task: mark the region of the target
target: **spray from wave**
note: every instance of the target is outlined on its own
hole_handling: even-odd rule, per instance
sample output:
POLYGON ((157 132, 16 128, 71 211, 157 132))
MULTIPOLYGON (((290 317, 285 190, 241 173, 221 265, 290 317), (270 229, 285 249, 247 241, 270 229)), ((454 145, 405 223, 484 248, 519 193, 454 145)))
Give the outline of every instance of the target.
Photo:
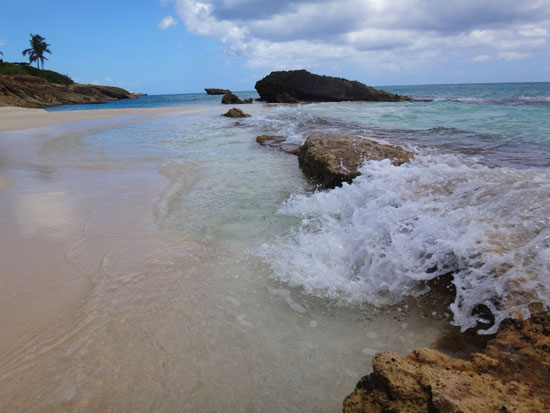
POLYGON ((286 236, 259 248, 258 253, 271 267, 275 278, 301 288, 307 293, 345 305, 368 303, 378 306, 394 305, 407 297, 422 295, 429 290, 426 281, 448 274, 452 275, 456 295, 451 307, 454 324, 465 330, 488 321, 478 311, 481 306, 492 314, 493 324, 479 333, 495 333, 501 321, 513 314, 529 315, 528 304, 541 301, 547 307, 550 303, 550 174, 547 170, 520 170, 509 168, 488 168, 455 155, 419 155, 410 165, 394 166, 387 160, 367 162, 362 169, 362 175, 351 184, 326 192, 317 192, 311 195, 293 195, 278 212, 299 217, 302 224, 286 236))

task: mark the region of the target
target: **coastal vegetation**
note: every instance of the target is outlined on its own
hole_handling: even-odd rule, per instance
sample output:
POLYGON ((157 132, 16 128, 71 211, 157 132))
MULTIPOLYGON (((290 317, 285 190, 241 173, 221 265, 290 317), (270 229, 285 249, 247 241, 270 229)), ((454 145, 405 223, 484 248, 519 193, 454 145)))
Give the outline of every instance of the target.
POLYGON ((0 62, 0 75, 29 75, 38 77, 44 79, 50 83, 69 85, 73 84, 74 82, 69 76, 50 70, 39 69, 29 65, 29 64, 22 62, 0 62))
POLYGON ((30 33, 31 38, 29 41, 31 47, 22 51, 23 56, 29 55, 29 64, 36 62, 38 69, 40 64, 43 70, 44 66, 44 60, 49 60, 43 55, 46 53, 52 53, 49 49, 50 44, 46 43, 45 38, 37 34, 33 35, 34 34, 30 33))

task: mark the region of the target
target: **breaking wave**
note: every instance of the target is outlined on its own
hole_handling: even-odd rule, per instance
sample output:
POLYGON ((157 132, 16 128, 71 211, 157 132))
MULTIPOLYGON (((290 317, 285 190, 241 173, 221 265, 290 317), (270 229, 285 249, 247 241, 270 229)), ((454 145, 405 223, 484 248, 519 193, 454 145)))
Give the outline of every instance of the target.
POLYGON ((527 316, 529 303, 541 302, 548 307, 550 302, 550 171, 542 169, 521 170, 510 168, 490 168, 477 163, 475 159, 452 155, 421 154, 410 164, 394 167, 388 160, 367 162, 362 169, 362 175, 351 184, 333 190, 305 195, 293 195, 278 212, 299 218, 302 222, 291 233, 259 248, 258 253, 272 268, 274 277, 293 286, 301 286, 305 292, 345 305, 368 303, 377 306, 393 305, 408 297, 418 297, 428 291, 427 281, 448 274, 452 275, 456 295, 451 307, 454 324, 465 330, 489 321, 477 311, 482 307, 492 315, 491 325, 480 333, 493 334, 502 320, 511 316, 527 316))

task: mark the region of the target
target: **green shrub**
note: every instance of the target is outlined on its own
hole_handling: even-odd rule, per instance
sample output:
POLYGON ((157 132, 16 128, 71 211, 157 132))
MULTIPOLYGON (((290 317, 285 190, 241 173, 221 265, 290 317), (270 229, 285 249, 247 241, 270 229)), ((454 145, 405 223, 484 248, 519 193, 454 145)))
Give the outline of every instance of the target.
POLYGON ((0 74, 10 75, 21 74, 36 76, 44 79, 51 83, 61 84, 65 85, 69 85, 74 83, 72 79, 68 75, 63 75, 54 71, 48 70, 39 69, 31 66, 27 64, 17 63, 0 62, 0 74))

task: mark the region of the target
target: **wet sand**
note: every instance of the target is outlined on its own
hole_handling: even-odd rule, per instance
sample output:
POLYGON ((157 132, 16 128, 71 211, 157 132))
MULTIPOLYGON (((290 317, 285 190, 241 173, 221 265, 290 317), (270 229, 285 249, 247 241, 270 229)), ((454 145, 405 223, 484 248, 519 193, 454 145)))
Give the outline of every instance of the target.
POLYGON ((43 109, 33 109, 14 107, 0 107, 0 131, 11 131, 21 129, 32 128, 47 125, 87 120, 110 119, 122 116, 134 115, 159 114, 171 113, 197 109, 196 107, 164 108, 117 109, 78 110, 72 111, 49 112, 43 109))

